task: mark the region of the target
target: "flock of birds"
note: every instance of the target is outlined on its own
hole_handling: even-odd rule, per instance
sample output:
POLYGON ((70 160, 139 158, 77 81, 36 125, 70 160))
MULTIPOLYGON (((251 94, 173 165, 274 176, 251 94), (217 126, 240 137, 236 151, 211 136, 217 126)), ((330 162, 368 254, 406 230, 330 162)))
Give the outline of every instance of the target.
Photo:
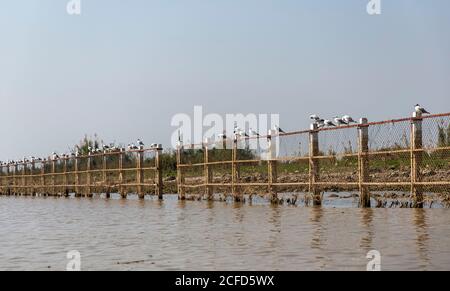
MULTIPOLYGON (((316 114, 314 114, 309 118, 320 128, 344 126, 358 123, 350 116, 348 114, 341 117, 336 116, 332 119, 322 119, 316 114)), ((112 143, 108 145, 104 145, 100 148, 96 148, 88 147, 89 155, 116 152, 124 152, 127 150, 123 147, 117 147, 112 143)), ((48 160, 44 158, 37 158, 32 156, 32 157, 16 161, 12 160, 7 162, 0 161, 0 166, 5 167, 31 163, 36 162, 44 162, 48 160)), ((236 137, 260 137, 261 135, 256 131, 251 128, 250 129, 249 133, 239 127, 235 123, 234 132, 233 132, 236 137)), ((81 153, 78 149, 70 154, 65 154, 59 155, 54 151, 49 159, 50 160, 55 160, 73 158, 81 156, 81 153)), ((145 145, 139 138, 136 143, 130 143, 127 147, 128 151, 143 150, 145 145)), ((415 112, 422 114, 430 114, 427 110, 418 104, 415 104, 415 112)), ((273 129, 278 134, 285 134, 286 132, 278 126, 276 124, 273 129)), ((223 133, 217 136, 222 139, 227 139, 227 135, 223 133)), ((153 143, 149 148, 158 148, 157 144, 153 143)))
MULTIPOLYGON (((39 163, 49 161, 63 160, 73 158, 80 157, 83 155, 78 147, 77 149, 69 154, 65 153, 60 155, 55 152, 52 153, 49 158, 37 158, 33 156, 19 160, 11 160, 7 162, 0 161, 0 166, 2 167, 15 166, 32 163, 39 163)), ((122 152, 139 150, 143 150, 145 146, 142 140, 138 139, 136 143, 129 143, 127 148, 123 147, 119 147, 112 143, 108 145, 104 143, 101 148, 88 147, 88 154, 91 155, 107 153, 122 152)), ((154 143, 149 146, 153 149, 158 147, 158 144, 154 143)))
MULTIPOLYGON (((312 115, 310 115, 310 119, 317 125, 319 129, 329 127, 334 127, 345 126, 353 124, 357 124, 358 122, 354 120, 351 116, 347 115, 341 116, 343 117, 336 116, 331 119, 324 119, 315 114, 312 115)), ((256 131, 250 128, 248 133, 244 130, 239 127, 235 124, 234 130, 233 134, 237 137, 260 137, 261 135, 256 131)), ((415 104, 415 112, 423 114, 431 114, 427 110, 418 104, 415 104)), ((287 133, 278 126, 276 124, 273 129, 277 134, 287 133)), ((219 139, 226 139, 227 135, 224 133, 217 135, 219 139)))

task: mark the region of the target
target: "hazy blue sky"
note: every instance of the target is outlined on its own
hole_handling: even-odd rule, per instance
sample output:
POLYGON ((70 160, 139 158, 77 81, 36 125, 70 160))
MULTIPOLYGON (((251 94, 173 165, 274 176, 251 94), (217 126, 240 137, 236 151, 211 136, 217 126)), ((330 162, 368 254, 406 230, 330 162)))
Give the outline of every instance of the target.
POLYGON ((97 133, 107 141, 129 142, 139 137, 149 143, 156 141, 167 145, 173 129, 170 125, 171 117, 178 112, 192 113, 194 105, 203 105, 208 113, 281 113, 281 127, 291 130, 308 127, 307 115, 314 112, 326 116, 344 113, 376 120, 409 115, 415 102, 422 103, 433 112, 450 112, 450 0, 382 0, 382 16, 369 16, 366 11, 367 0, 134 0, 82 0, 82 16, 68 16, 66 11, 67 0, 2 0, 0 6, 0 159, 17 158, 32 154, 43 155, 55 150, 61 152, 79 141, 83 135, 97 133))

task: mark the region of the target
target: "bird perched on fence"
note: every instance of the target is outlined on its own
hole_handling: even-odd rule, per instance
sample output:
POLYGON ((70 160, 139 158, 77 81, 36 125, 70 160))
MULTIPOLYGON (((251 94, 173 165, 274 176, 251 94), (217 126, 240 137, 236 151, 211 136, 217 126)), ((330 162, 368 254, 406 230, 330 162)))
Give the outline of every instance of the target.
POLYGON ((152 143, 150 146, 150 148, 154 149, 157 148, 158 148, 158 144, 156 143, 152 143))
POLYGON ((344 115, 342 118, 342 120, 346 122, 347 124, 356 123, 357 123, 352 117, 348 115, 344 115))
POLYGON ((328 127, 336 127, 336 123, 335 125, 331 120, 326 120, 328 119, 324 120, 324 125, 328 127))
POLYGON ((424 108, 418 104, 416 104, 415 107, 415 112, 423 114, 430 114, 430 112, 429 112, 424 108))
POLYGON ((335 125, 336 124, 339 126, 344 125, 348 125, 348 123, 344 121, 344 119, 340 117, 336 116, 334 118, 335 125))
POLYGON ((281 129, 277 124, 276 126, 275 124, 274 129, 278 134, 283 133, 287 133, 285 131, 281 129))
POLYGON ((227 137, 228 136, 224 133, 220 134, 219 134, 216 136, 220 139, 226 139, 227 137))
POLYGON ((251 128, 250 129, 250 134, 253 136, 260 137, 260 134, 256 131, 251 128))
POLYGON ((138 147, 133 143, 129 144, 128 145, 128 150, 136 150, 140 148, 138 147))
POLYGON ((139 138, 137 141, 137 146, 140 148, 138 149, 143 149, 145 145, 139 138))
POLYGON ((51 156, 52 160, 56 160, 60 158, 59 157, 57 153, 55 152, 53 152, 51 156))
POLYGON ((236 134, 236 136, 245 137, 249 137, 249 135, 243 130, 239 130, 236 134))
POLYGON ((317 115, 315 114, 312 115, 310 115, 310 119, 315 121, 316 122, 317 122, 322 119, 317 115))

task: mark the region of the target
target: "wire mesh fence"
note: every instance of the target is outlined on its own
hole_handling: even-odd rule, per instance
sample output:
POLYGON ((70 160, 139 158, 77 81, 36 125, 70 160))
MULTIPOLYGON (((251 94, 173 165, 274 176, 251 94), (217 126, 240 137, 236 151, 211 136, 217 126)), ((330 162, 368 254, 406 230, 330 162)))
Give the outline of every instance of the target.
POLYGON ((142 198, 146 194, 153 194, 162 195, 162 176, 160 162, 161 148, 150 148, 150 149, 106 151, 105 152, 82 156, 77 155, 50 158, 43 160, 34 160, 8 163, 1 166, 0 177, 0 190, 2 194, 14 194, 31 195, 35 194, 50 195, 68 195, 73 192, 77 196, 90 196, 95 193, 101 194, 120 193, 123 197, 134 192, 142 198))
MULTIPOLYGON (((179 168, 182 168, 179 189, 183 189, 186 184, 195 193, 211 195, 218 192, 230 193, 235 197, 254 193, 276 195, 280 193, 304 192, 313 193, 328 191, 358 191, 361 196, 370 195, 370 191, 410 191, 414 199, 420 202, 427 191, 434 192, 447 193, 450 185, 450 113, 437 115, 423 116, 378 122, 347 125, 286 133, 273 133, 269 136, 243 137, 238 136, 222 141, 226 148, 216 149, 217 143, 200 145, 194 150, 181 147, 179 168)), ((366 202, 360 197, 360 203, 366 202)))

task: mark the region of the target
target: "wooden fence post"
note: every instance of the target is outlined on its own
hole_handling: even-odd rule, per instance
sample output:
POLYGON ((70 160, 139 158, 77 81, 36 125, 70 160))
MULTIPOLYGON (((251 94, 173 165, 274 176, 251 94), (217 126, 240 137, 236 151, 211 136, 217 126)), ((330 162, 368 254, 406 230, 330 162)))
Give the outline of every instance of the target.
POLYGON ((416 184, 417 182, 421 182, 422 179, 420 170, 422 165, 423 155, 422 146, 423 148, 422 127, 423 120, 421 112, 414 112, 411 127, 411 193, 413 197, 413 207, 418 208, 423 208, 423 191, 421 186, 416 184))
POLYGON ((276 145, 273 139, 276 135, 276 131, 272 130, 270 130, 267 137, 268 141, 268 155, 267 159, 268 163, 268 182, 269 186, 268 188, 271 199, 271 203, 277 204, 278 202, 278 196, 276 188, 278 188, 272 184, 277 183, 277 170, 276 149, 276 145))
POLYGON ((11 173, 10 169, 10 165, 8 164, 6 169, 7 173, 7 188, 6 193, 8 196, 11 195, 11 176, 10 178, 11 173))
POLYGON ((207 198, 208 201, 211 201, 213 198, 213 188, 211 184, 213 183, 213 177, 212 168, 210 164, 209 163, 209 149, 210 139, 206 138, 203 145, 204 155, 204 167, 205 187, 205 194, 207 198))
POLYGON ((242 200, 242 196, 240 192, 240 188, 238 184, 240 183, 240 165, 238 162, 238 143, 239 139, 237 135, 235 135, 234 140, 232 152, 232 193, 235 202, 239 202, 242 200))
POLYGON ((14 183, 14 195, 16 196, 18 193, 18 187, 17 189, 18 183, 17 179, 18 167, 18 163, 15 163, 14 168, 13 181, 14 181, 13 185, 14 183))
POLYGON ((63 162, 63 183, 64 185, 61 190, 64 192, 62 194, 66 197, 70 196, 69 195, 68 180, 67 168, 67 164, 68 158, 66 157, 64 157, 63 162))
POLYGON ((137 190, 139 199, 143 199, 145 198, 145 194, 143 189, 144 177, 142 168, 143 162, 143 153, 144 153, 141 149, 140 151, 139 149, 136 163, 137 165, 136 180, 138 187, 137 185, 137 190))
POLYGON ((37 196, 36 193, 37 193, 35 187, 35 171, 36 171, 35 167, 35 163, 34 158, 31 162, 31 182, 30 180, 31 186, 31 195, 33 196, 37 196))
POLYGON ((48 193, 46 187, 45 169, 46 165, 46 161, 42 161, 41 168, 41 195, 46 196, 48 193))
POLYGON ((26 189, 27 191, 26 184, 26 165, 25 161, 23 161, 22 166, 21 177, 20 190, 20 194, 21 196, 25 196, 26 194, 26 189))
POLYGON ((56 196, 56 178, 55 174, 56 166, 56 161, 53 157, 52 159, 51 164, 51 182, 52 180, 51 194, 52 196, 56 196))
POLYGON ((124 186, 123 187, 124 181, 123 163, 124 161, 124 149, 121 149, 119 157, 119 192, 122 199, 126 199, 127 197, 124 186))
POLYGON ((103 152, 102 158, 103 156, 102 163, 102 176, 103 186, 106 198, 110 198, 111 194, 110 195, 110 190, 108 178, 107 167, 107 161, 108 155, 105 153, 107 152, 103 152))
POLYGON ((156 166, 155 173, 155 183, 156 193, 155 193, 158 197, 159 201, 163 199, 163 180, 162 165, 161 161, 162 149, 162 145, 158 145, 158 147, 155 151, 155 168, 156 166))
POLYGON ((183 148, 183 144, 180 142, 177 147, 177 185, 179 200, 185 200, 186 198, 184 188, 184 183, 185 181, 183 167, 182 169, 183 163, 182 158, 183 148))
POLYGON ((369 131, 368 122, 367 118, 360 118, 360 124, 358 127, 358 167, 359 181, 360 199, 359 203, 360 207, 367 208, 371 208, 370 194, 369 187, 363 184, 369 182, 369 159, 368 155, 369 149, 369 131))
POLYGON ((92 197, 93 195, 91 192, 91 184, 92 180, 91 173, 92 156, 90 153, 87 158, 86 175, 86 184, 87 184, 85 188, 85 197, 92 197))
POLYGON ((318 157, 320 153, 319 146, 319 133, 317 124, 311 124, 310 132, 309 136, 310 160, 309 179, 310 187, 310 191, 313 196, 313 205, 318 206, 322 204, 322 200, 320 188, 316 183, 318 182, 320 173, 320 169, 319 160, 314 157, 318 157))
POLYGON ((80 186, 79 166, 79 158, 78 153, 75 158, 74 170, 75 174, 75 197, 81 197, 80 186))

